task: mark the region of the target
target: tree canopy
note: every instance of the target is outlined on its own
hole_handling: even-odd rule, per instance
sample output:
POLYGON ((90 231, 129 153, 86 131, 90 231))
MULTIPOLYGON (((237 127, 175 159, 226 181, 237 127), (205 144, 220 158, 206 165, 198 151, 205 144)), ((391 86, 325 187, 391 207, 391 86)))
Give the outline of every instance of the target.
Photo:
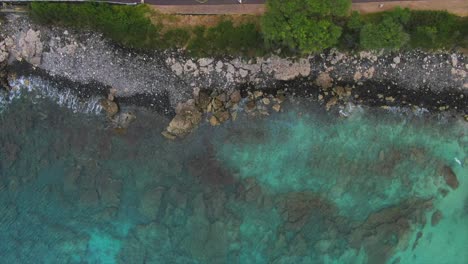
POLYGON ((351 2, 348 0, 291 0, 287 1, 279 0, 269 0, 267 3, 267 11, 262 20, 262 28, 265 40, 270 44, 277 44, 284 45, 294 50, 297 50, 303 53, 315 52, 320 51, 337 43, 341 33, 341 28, 332 21, 332 18, 347 15, 351 2))

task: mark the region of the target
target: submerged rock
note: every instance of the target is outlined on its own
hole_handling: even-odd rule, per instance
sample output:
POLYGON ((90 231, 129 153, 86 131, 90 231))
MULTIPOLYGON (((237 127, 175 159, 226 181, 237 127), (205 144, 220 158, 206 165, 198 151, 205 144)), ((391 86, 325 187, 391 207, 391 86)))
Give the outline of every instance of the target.
POLYGON ((124 129, 128 128, 131 123, 135 120, 136 120, 136 115, 135 115, 131 112, 125 112, 117 115, 112 119, 112 121, 116 128, 119 128, 124 129))
POLYGON ((457 189, 459 185, 459 183, 456 175, 453 171, 449 166, 446 165, 442 167, 440 171, 447 185, 451 187, 453 189, 457 189))

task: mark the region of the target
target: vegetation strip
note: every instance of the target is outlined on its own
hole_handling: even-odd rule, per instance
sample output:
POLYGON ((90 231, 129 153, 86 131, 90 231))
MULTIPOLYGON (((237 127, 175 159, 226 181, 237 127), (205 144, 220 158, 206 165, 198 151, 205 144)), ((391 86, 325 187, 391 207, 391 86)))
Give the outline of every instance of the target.
POLYGON ((144 5, 134 6, 114 6, 106 4, 89 2, 82 4, 36 2, 30 3, 30 15, 38 23, 96 30, 101 32, 107 37, 126 47, 146 49, 158 49, 183 48, 192 55, 199 56, 234 55, 256 56, 281 50, 283 54, 294 55, 319 52, 328 48, 337 47, 343 50, 394 50, 410 48, 435 49, 449 49, 459 47, 468 47, 468 18, 456 16, 444 11, 414 11, 398 8, 392 11, 363 15, 356 12, 350 13, 350 0, 323 1, 319 0, 300 0, 288 1, 270 0, 267 4, 267 12, 261 19, 261 23, 250 22, 237 25, 227 18, 214 27, 194 26, 168 28, 161 23, 153 23, 149 17, 156 15, 151 9, 144 5))

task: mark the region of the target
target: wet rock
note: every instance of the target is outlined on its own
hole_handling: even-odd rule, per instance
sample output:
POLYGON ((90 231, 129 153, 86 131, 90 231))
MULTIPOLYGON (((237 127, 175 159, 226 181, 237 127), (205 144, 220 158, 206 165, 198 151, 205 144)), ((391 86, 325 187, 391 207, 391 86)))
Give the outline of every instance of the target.
POLYGON ((103 99, 99 101, 103 109, 106 113, 109 118, 111 118, 116 115, 119 111, 119 107, 118 106, 115 102, 108 99, 103 99))
POLYGON ((220 123, 218 119, 217 120, 216 115, 215 117, 214 115, 210 117, 209 121, 212 126, 216 126, 220 125, 220 123))
POLYGON ((113 117, 112 121, 115 127, 118 128, 123 129, 127 129, 130 125, 132 122, 136 120, 136 115, 131 112, 125 112, 117 114, 113 117))
POLYGON ((276 104, 272 106, 272 109, 277 112, 279 112, 281 109, 281 105, 280 104, 276 104))
POLYGON ((234 104, 235 104, 239 103, 242 98, 240 92, 241 91, 236 90, 232 92, 230 96, 230 101, 234 104))
POLYGON ((453 189, 457 189, 459 185, 459 183, 456 175, 453 171, 449 166, 445 165, 440 170, 440 172, 444 178, 445 181, 448 186, 449 186, 453 189))
POLYGON ((215 113, 214 112, 214 116, 216 116, 216 119, 221 123, 223 123, 227 121, 228 119, 229 121, 230 115, 228 111, 220 111, 215 113))
POLYGON ((432 226, 436 226, 439 223, 443 216, 440 210, 435 211, 432 215, 431 220, 431 224, 432 226))
POLYGON ((202 114, 196 106, 195 104, 195 100, 191 99, 184 103, 179 103, 176 109, 176 115, 171 121, 166 129, 165 133, 167 138, 168 134, 172 135, 176 137, 182 137, 186 135, 192 131, 200 123, 202 116, 202 114))
POLYGON ((326 110, 329 111, 331 107, 337 104, 338 100, 336 97, 332 97, 326 104, 326 110))

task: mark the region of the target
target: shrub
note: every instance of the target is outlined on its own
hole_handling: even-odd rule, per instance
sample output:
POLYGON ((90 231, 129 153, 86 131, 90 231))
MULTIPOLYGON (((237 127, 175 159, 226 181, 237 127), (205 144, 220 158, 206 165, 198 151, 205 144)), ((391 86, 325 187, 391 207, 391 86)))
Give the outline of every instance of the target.
POLYGON ((267 3, 267 11, 262 20, 262 30, 268 46, 279 45, 289 47, 290 49, 304 53, 317 52, 337 44, 339 38, 341 34, 341 28, 333 22, 332 18, 346 15, 350 6, 350 0, 293 0, 289 1, 275 0, 269 0, 267 3))
POLYGON ((399 49, 406 44, 409 39, 409 35, 404 32, 402 25, 395 21, 392 17, 389 16, 384 18, 381 22, 377 24, 369 23, 363 26, 360 33, 360 44, 361 48, 366 49, 373 50, 378 49, 382 49, 394 50, 399 49))

